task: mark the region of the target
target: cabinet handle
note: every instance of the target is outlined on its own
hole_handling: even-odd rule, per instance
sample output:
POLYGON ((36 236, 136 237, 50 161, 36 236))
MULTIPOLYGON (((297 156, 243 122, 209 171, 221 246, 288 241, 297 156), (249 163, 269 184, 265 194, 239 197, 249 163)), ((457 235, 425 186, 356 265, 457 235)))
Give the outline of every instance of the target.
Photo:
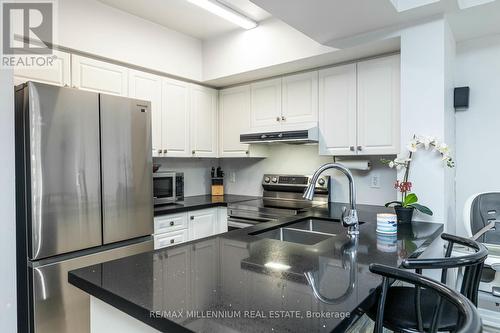
POLYGON ((190 220, 194 220, 195 217, 194 216, 190 216, 190 220))
POLYGON ((174 221, 171 221, 170 224, 170 226, 174 226, 174 221))
POLYGON ((167 154, 168 152, 167 148, 166 150, 165 148, 163 151, 164 154, 167 154))
POLYGON ((282 115, 281 120, 286 121, 286 117, 284 115, 283 117, 282 115))
POLYGON ((349 147, 350 151, 355 151, 355 147, 353 146, 351 146, 349 147))
POLYGON ((357 146, 357 150, 360 151, 362 151, 362 146, 358 145, 360 146, 357 146))
POLYGON ((195 155, 196 153, 196 151, 194 150, 192 150, 192 155, 195 155))
POLYGON ((280 122, 278 121, 280 121, 280 117, 276 117, 276 121, 280 122))
POLYGON ((170 242, 172 244, 176 241, 173 239, 171 239, 170 242))
POLYGON ((248 150, 244 152, 246 153, 244 154, 249 155, 249 151, 248 150))

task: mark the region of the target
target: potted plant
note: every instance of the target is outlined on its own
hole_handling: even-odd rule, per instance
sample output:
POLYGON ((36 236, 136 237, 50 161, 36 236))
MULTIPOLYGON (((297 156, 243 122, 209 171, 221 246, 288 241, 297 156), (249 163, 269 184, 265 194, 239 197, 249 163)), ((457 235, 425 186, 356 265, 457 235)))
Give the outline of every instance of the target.
POLYGON ((391 168, 395 168, 399 170, 405 170, 403 180, 397 180, 394 187, 401 193, 401 201, 392 201, 385 204, 385 207, 394 206, 398 223, 408 223, 412 221, 413 214, 415 209, 422 213, 429 215, 433 215, 433 212, 427 207, 418 203, 418 198, 416 194, 411 192, 412 184, 409 180, 409 173, 413 154, 420 148, 427 150, 431 149, 440 154, 447 167, 454 168, 454 161, 450 155, 450 151, 448 145, 439 141, 433 137, 427 137, 414 135, 407 147, 409 152, 407 158, 397 158, 393 160, 381 159, 382 163, 386 164, 391 168))

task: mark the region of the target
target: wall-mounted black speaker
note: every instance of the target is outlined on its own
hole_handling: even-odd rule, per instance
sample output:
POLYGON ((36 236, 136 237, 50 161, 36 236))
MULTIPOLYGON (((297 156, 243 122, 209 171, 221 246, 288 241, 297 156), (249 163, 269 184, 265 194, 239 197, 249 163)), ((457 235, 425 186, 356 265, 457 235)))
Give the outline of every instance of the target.
POLYGON ((458 87, 454 89, 454 108, 457 109, 461 110, 466 109, 469 107, 469 100, 470 88, 468 87, 458 87))

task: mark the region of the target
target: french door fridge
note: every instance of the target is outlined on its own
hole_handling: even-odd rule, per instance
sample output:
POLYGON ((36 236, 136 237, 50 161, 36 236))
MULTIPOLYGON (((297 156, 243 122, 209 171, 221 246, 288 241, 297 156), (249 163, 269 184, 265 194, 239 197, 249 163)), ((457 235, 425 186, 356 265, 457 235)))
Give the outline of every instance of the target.
POLYGON ((19 331, 40 333, 75 332, 89 332, 89 297, 67 283, 67 271, 145 251, 152 250, 153 212, 150 102, 30 82, 16 88, 16 169, 18 312, 19 331))

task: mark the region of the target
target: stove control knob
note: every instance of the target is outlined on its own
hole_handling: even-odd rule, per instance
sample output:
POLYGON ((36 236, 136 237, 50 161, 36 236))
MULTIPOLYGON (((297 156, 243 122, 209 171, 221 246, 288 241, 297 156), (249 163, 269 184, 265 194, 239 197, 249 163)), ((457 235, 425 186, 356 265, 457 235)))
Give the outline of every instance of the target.
POLYGON ((325 180, 322 178, 321 178, 318 180, 318 184, 321 186, 325 185, 325 180))
POLYGON ((278 179, 277 177, 272 177, 272 181, 273 183, 277 183, 278 179))
POLYGON ((264 179, 265 184, 266 183, 269 183, 270 181, 270 177, 266 176, 264 179))

